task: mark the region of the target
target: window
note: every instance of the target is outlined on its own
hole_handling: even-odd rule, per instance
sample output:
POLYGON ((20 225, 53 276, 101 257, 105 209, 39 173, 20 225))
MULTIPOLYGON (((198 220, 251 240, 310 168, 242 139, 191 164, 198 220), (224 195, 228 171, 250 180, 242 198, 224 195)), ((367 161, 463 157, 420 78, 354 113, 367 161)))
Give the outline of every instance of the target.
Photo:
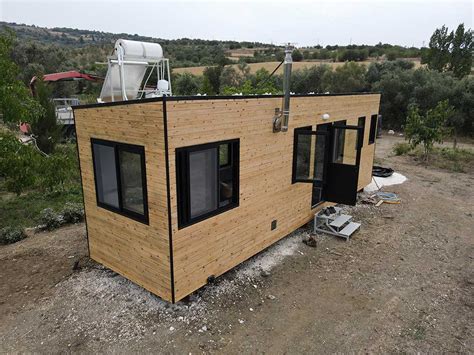
POLYGON ((141 222, 148 223, 148 217, 145 162, 144 147, 96 139, 91 139, 95 181, 97 202, 99 206, 132 218, 141 222))
MULTIPOLYGON (((334 129, 333 146, 333 148, 332 161, 336 163, 343 163, 344 154, 345 136, 345 130, 341 129, 334 129)), ((337 126, 345 126, 346 124, 346 120, 341 120, 343 121, 338 121, 334 123, 337 126)))
POLYGON ((238 182, 239 176, 239 140, 230 140, 232 141, 219 142, 182 148, 178 148, 176 152, 178 207, 178 224, 180 228, 187 226, 238 206, 239 188, 238 182))
POLYGON ((370 128, 369 141, 369 145, 374 143, 375 142, 377 123, 378 115, 372 115, 371 118, 370 128))
POLYGON ((362 133, 360 137, 361 141, 360 147, 362 147, 364 142, 365 134, 365 129, 366 117, 364 116, 358 118, 358 127, 362 127, 362 133))

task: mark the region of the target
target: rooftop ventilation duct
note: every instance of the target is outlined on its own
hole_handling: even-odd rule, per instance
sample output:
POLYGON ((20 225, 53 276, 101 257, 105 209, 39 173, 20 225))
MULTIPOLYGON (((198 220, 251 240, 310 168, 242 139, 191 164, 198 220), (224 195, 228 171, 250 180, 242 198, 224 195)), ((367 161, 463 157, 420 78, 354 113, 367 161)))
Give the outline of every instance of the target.
POLYGON ((292 54, 293 48, 289 43, 285 48, 285 56, 283 64, 284 66, 283 83, 283 87, 284 95, 282 103, 282 108, 275 109, 275 115, 273 119, 273 132, 288 132, 288 126, 290 110, 290 85, 291 81, 292 59, 292 54))

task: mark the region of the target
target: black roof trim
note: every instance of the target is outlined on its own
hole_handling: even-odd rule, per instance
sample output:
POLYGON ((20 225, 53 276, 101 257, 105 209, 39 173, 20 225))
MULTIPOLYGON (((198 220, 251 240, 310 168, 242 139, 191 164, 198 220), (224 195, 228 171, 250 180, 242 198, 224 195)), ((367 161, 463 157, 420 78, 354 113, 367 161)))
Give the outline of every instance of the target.
MULTIPOLYGON (((283 98, 283 95, 241 95, 217 96, 197 95, 199 96, 172 96, 166 97, 166 101, 180 101, 191 100, 195 101, 202 100, 213 100, 246 99, 278 98, 283 98)), ((104 107, 120 105, 126 105, 150 102, 159 102, 163 101, 163 97, 158 97, 156 98, 139 99, 124 101, 119 101, 103 103, 98 103, 73 106, 73 109, 79 109, 99 107, 104 107)), ((310 97, 339 96, 369 95, 374 94, 380 94, 380 92, 352 92, 348 93, 317 94, 292 94, 291 97, 310 97)))

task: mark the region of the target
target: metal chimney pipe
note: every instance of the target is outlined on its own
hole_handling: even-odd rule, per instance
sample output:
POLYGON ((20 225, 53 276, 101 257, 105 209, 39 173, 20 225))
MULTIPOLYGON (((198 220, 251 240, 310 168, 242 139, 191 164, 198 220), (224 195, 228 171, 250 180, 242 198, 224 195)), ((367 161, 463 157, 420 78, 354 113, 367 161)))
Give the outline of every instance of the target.
POLYGON ((290 88, 291 80, 292 62, 293 64, 292 57, 292 48, 289 43, 285 49, 284 67, 283 82, 283 88, 284 94, 282 106, 283 120, 282 118, 281 132, 288 132, 288 125, 290 109, 290 88))
POLYGON ((282 108, 275 108, 275 115, 273 119, 273 132, 288 132, 288 125, 290 109, 290 87, 291 81, 292 57, 292 47, 289 43, 285 48, 284 68, 283 81, 283 87, 284 95, 282 103, 282 108))

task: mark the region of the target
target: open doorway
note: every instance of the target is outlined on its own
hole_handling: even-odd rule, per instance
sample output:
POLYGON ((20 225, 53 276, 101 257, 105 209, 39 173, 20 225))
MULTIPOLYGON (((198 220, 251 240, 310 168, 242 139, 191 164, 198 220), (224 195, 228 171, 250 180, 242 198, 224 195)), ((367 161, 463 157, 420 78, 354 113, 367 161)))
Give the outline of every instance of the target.
POLYGON ((354 205, 356 201, 363 127, 346 125, 346 121, 336 121, 338 122, 317 125, 314 131, 311 126, 295 129, 293 168, 293 183, 303 182, 312 184, 311 204, 312 208, 325 201, 354 205))

